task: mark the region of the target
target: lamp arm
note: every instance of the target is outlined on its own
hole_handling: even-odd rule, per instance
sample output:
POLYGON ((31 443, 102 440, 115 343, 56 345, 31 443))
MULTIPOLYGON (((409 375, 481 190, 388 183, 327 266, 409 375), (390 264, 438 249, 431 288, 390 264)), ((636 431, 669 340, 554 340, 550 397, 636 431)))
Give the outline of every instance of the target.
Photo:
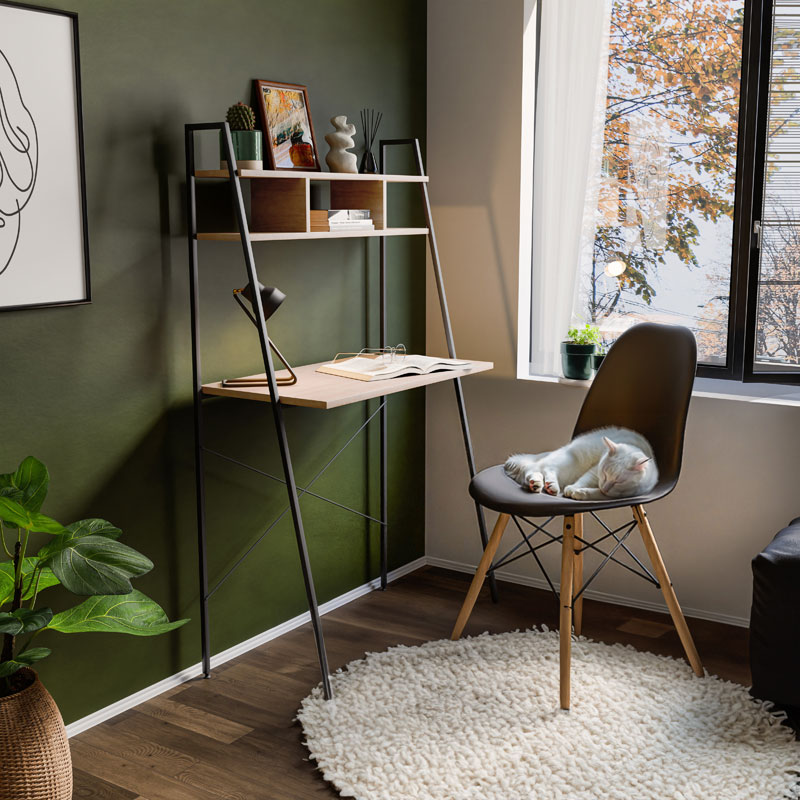
POLYGON ((268 336, 268 341, 271 348, 284 366, 290 374, 291 378, 282 378, 278 380, 281 385, 294 385, 297 381, 297 377, 291 366, 271 339, 268 336))
POLYGON ((247 307, 241 298, 241 295, 244 290, 242 289, 234 289, 233 294, 234 298, 238 304, 254 325, 258 328, 258 324, 255 317, 247 307))
MULTIPOLYGON (((297 383, 298 378, 291 366, 273 342, 269 336, 267 338, 270 346, 290 375, 289 377, 277 378, 277 385, 293 385, 297 383)), ((245 379, 227 379, 222 381, 222 385, 226 386, 230 385, 235 386, 262 386, 267 385, 266 379, 245 379)), ((258 328, 258 323, 254 315, 247 307, 243 301, 241 296, 245 289, 233 289, 233 295, 235 300, 254 325, 258 328)))

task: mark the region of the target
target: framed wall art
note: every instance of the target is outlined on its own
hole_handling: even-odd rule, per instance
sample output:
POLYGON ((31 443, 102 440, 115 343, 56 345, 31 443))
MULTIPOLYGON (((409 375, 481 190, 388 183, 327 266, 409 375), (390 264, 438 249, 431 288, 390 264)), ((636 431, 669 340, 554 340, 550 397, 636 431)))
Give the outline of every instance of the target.
POLYGON ((319 171, 321 169, 309 106, 306 86, 259 80, 254 81, 266 147, 269 169, 287 169, 319 171))
POLYGON ((89 264, 77 17, 73 13, 16 4, 0 0, 0 183, 0 311, 90 302, 89 264))

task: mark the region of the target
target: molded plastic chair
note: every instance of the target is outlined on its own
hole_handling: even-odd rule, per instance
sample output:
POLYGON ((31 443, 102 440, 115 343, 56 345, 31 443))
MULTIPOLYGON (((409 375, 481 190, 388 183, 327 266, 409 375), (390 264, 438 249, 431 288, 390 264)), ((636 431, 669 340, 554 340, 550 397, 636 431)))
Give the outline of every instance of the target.
POLYGON ((502 464, 480 471, 469 484, 470 495, 482 505, 500 513, 455 625, 451 639, 459 638, 470 616, 486 574, 510 562, 512 553, 525 543, 539 565, 538 548, 558 541, 562 543, 560 602, 560 702, 563 709, 570 708, 571 631, 574 622, 576 635, 581 633, 583 591, 610 559, 630 569, 630 565, 615 558, 622 547, 642 570, 631 570, 660 587, 690 664, 698 677, 705 674, 648 521, 644 506, 669 494, 677 483, 680 472, 685 426, 696 367, 696 342, 688 328, 643 322, 622 334, 607 354, 588 392, 574 428, 573 436, 604 426, 626 427, 644 435, 653 446, 660 477, 658 483, 650 493, 635 497, 585 501, 530 492, 505 474, 502 464), (612 532, 597 516, 596 511, 627 506, 632 508, 633 520, 612 532), (525 540, 504 557, 492 563, 509 520, 513 520, 525 540), (627 547, 625 539, 637 525, 653 568, 654 576, 627 547), (592 576, 576 590, 583 580, 583 552, 589 548, 607 556, 592 576), (592 543, 583 537, 583 514, 590 513, 607 531, 592 543), (554 536, 529 519, 563 517, 563 536, 554 536), (551 538, 537 547, 531 546, 532 535, 524 533, 520 519, 551 538), (610 554, 597 545, 612 538, 616 540, 610 554))

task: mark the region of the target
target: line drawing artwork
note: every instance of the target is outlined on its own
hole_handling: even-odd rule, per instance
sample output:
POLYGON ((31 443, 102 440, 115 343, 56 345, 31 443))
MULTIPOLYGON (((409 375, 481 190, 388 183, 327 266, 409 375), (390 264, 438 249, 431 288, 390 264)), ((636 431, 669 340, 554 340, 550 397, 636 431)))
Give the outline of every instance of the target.
POLYGON ((19 243, 21 228, 21 213, 28 203, 34 190, 38 172, 38 133, 33 117, 24 102, 16 75, 7 57, 0 49, 0 278, 6 272, 11 263, 19 243))

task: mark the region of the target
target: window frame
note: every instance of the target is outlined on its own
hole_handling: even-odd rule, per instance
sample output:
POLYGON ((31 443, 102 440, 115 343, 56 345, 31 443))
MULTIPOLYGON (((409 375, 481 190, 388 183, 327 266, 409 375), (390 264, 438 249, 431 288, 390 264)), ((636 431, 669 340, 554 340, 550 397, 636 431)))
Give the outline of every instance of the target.
POLYGON ((745 0, 736 177, 735 182, 727 352, 726 365, 697 364, 698 377, 750 382, 747 377, 748 354, 754 354, 755 340, 755 309, 751 289, 753 266, 757 277, 759 251, 754 247, 753 224, 756 212, 760 207, 761 188, 759 178, 763 181, 763 170, 758 167, 765 161, 766 129, 766 114, 762 115, 760 99, 765 87, 768 95, 771 43, 771 12, 773 0, 745 0))
MULTIPOLYGON (((800 368, 792 372, 777 370, 755 370, 755 356, 760 252, 754 232, 754 223, 761 220, 765 175, 772 44, 773 0, 745 0, 738 130, 731 257, 731 275, 726 363, 718 365, 697 363, 697 377, 749 383, 765 383, 800 385, 800 368)), ((529 365, 531 346, 530 316, 533 312, 530 291, 531 260, 527 258, 527 280, 520 280, 520 289, 527 294, 527 307, 518 319, 526 324, 526 354, 518 353, 518 373, 522 378, 523 364, 529 365)), ((526 0, 527 15, 535 8, 536 24, 536 67, 534 79, 534 97, 538 76, 538 54, 539 20, 542 4, 554 0, 526 0)), ((523 312, 524 294, 520 294, 520 312, 523 312)), ((532 136, 535 143, 535 109, 532 136)))
POLYGON ((791 372, 784 370, 755 370, 756 333, 760 270, 760 250, 753 235, 754 224, 761 221, 763 205, 767 159, 767 143, 771 62, 773 41, 772 36, 774 0, 757 0, 761 14, 761 49, 758 63, 759 71, 757 95, 754 105, 755 123, 754 144, 757 155, 753 170, 753 204, 749 222, 751 241, 747 277, 743 383, 767 383, 791 385, 800 385, 800 368, 791 372))

